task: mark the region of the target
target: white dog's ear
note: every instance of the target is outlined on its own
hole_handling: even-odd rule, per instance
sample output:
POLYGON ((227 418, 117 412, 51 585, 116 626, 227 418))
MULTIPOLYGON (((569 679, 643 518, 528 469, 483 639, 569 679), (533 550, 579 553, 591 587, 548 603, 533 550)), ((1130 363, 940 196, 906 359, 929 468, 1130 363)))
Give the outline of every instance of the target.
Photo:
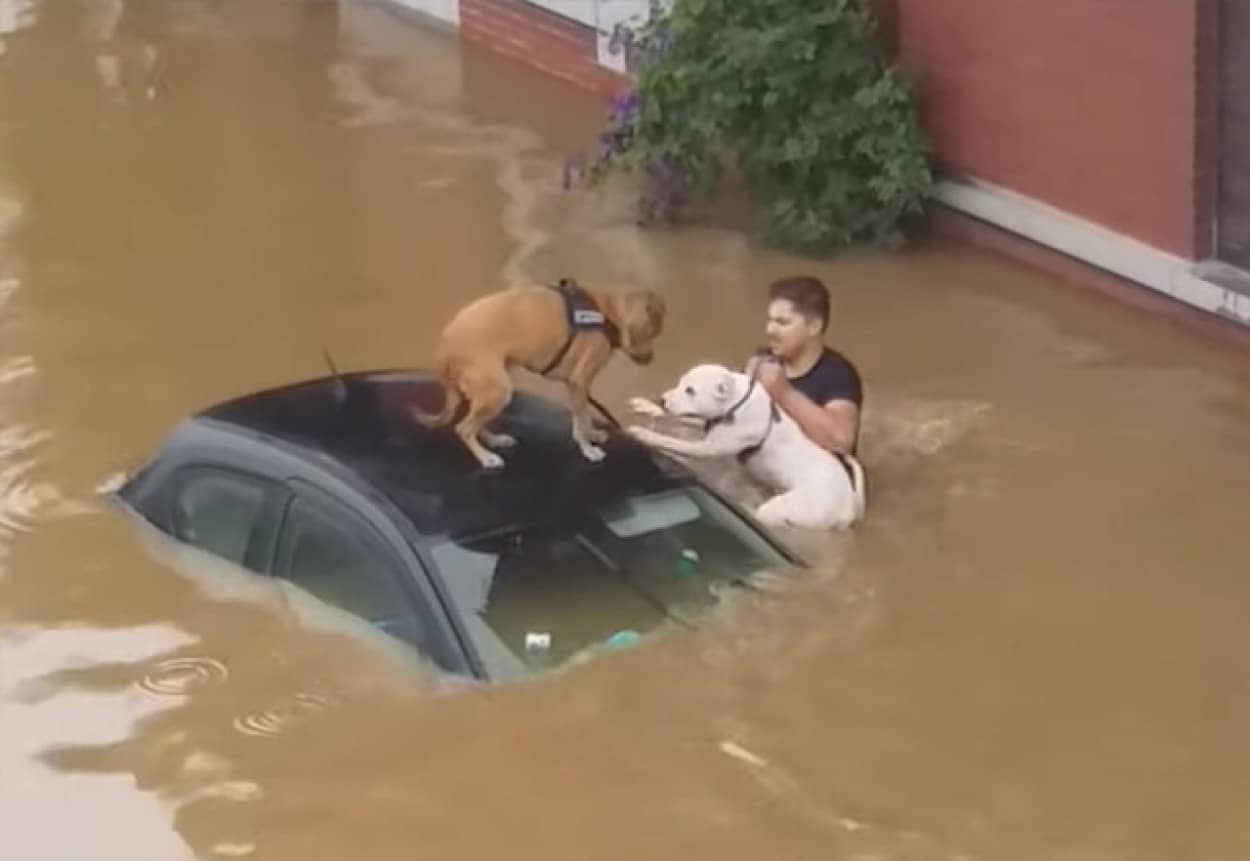
POLYGON ((728 398, 732 390, 732 378, 727 375, 718 380, 714 390, 717 398, 723 400, 728 398))

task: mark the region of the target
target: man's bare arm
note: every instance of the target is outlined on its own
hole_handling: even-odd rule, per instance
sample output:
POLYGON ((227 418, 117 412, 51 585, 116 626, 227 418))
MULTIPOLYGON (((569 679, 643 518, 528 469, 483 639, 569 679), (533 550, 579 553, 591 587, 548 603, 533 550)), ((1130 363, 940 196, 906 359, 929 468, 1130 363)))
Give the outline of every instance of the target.
POLYGON ((793 418, 807 436, 823 448, 845 454, 851 454, 857 435, 859 420, 859 409, 854 402, 847 400, 834 400, 823 406, 813 402, 795 388, 784 382, 774 386, 773 396, 778 406, 793 418))

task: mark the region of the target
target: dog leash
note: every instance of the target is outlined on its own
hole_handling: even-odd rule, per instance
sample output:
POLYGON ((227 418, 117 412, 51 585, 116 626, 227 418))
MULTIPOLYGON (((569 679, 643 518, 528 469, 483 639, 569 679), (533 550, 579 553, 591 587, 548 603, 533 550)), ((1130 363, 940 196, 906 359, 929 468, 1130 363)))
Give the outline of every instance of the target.
POLYGON ((619 431, 622 430, 622 426, 612 413, 605 407, 592 395, 588 395, 588 401, 608 422, 615 429, 619 431))
MULTIPOLYGON (((754 366, 748 378, 749 382, 747 390, 741 398, 736 402, 721 416, 713 419, 709 419, 704 422, 704 433, 720 424, 733 424, 738 411, 749 399, 752 394, 758 379, 759 368, 762 362, 754 366)), ((761 357, 765 353, 756 353, 761 357)))
MULTIPOLYGON (((759 370, 764 360, 762 359, 753 366, 750 376, 748 387, 743 396, 718 419, 710 420, 705 423, 705 433, 720 424, 731 424, 735 421, 737 412, 741 409, 750 398, 758 381, 759 370)), ((737 460, 743 464, 761 450, 771 434, 774 425, 778 423, 781 418, 780 411, 773 399, 769 395, 769 413, 770 417, 763 435, 758 442, 744 449, 737 454, 737 460)), ((761 357, 768 354, 762 351, 755 354, 761 357)))
POLYGON ((775 424, 780 421, 780 412, 774 401, 770 398, 770 417, 763 435, 759 441, 753 445, 739 452, 736 457, 739 462, 744 464, 752 457, 759 452, 767 441, 775 424))
MULTIPOLYGON (((771 418, 762 438, 754 445, 738 453, 737 458, 742 465, 761 449, 769 437, 774 424, 780 421, 779 409, 770 396, 770 412, 771 418)), ((727 420, 732 422, 732 413, 742 406, 749 397, 756 382, 759 369, 764 360, 755 364, 752 372, 747 392, 741 400, 726 413, 727 420)), ((855 472, 849 460, 849 456, 841 452, 831 452, 847 474, 853 489, 856 484, 855 472)), ((760 351, 755 354, 760 357, 768 355, 767 351, 760 351)))

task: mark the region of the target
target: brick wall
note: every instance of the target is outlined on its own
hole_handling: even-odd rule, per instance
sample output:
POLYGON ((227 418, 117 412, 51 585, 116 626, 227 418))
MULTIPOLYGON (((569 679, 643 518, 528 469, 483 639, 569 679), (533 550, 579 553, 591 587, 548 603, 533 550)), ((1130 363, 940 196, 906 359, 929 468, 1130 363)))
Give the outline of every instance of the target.
POLYGON ((1198 68, 1201 0, 886 0, 904 68, 918 76, 924 114, 940 158, 946 167, 1010 188, 1184 257, 1203 257, 1210 249, 1208 179, 1200 170, 1205 146, 1198 68))
POLYGON ((593 29, 520 0, 460 0, 460 33, 465 42, 478 44, 582 88, 609 96, 627 84, 623 77, 599 64, 596 59, 596 35, 593 29))

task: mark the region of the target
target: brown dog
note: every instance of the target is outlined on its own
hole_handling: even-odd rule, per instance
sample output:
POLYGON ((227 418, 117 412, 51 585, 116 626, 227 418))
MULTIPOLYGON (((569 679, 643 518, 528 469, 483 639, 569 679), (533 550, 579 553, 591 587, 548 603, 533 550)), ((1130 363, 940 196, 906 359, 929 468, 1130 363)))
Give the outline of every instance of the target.
POLYGON ((605 454, 595 443, 604 441, 606 435, 592 427, 588 407, 590 385, 618 347, 639 365, 652 360, 654 342, 661 333, 667 311, 665 300, 653 290, 589 291, 566 279, 558 287, 530 286, 506 289, 480 298, 461 309, 444 328, 437 351, 436 368, 445 390, 445 404, 438 414, 428 414, 411 404, 409 410, 415 420, 429 428, 447 425, 464 402, 468 407, 455 432, 485 468, 500 468, 504 459, 485 447, 508 448, 516 443, 510 436, 489 431, 486 426, 505 409, 514 391, 509 369, 515 365, 566 383, 570 395, 573 438, 586 458, 598 462, 605 454))

